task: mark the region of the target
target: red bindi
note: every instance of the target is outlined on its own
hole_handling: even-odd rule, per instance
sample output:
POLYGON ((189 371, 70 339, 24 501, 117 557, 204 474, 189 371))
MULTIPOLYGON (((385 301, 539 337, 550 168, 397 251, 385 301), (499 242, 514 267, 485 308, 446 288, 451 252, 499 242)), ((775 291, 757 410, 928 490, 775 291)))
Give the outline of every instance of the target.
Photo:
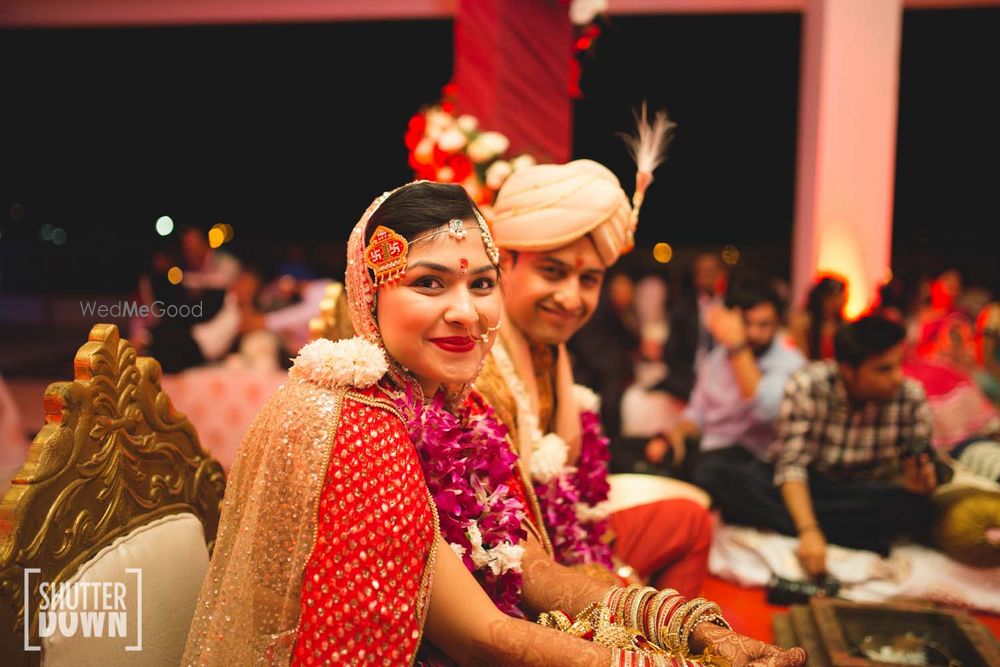
POLYGON ((460 274, 466 274, 469 264, 467 259, 463 257, 464 258, 460 258, 460 274))
POLYGON ((583 268, 584 264, 584 259, 581 257, 577 257, 576 260, 575 264, 577 269, 579 269, 583 268))

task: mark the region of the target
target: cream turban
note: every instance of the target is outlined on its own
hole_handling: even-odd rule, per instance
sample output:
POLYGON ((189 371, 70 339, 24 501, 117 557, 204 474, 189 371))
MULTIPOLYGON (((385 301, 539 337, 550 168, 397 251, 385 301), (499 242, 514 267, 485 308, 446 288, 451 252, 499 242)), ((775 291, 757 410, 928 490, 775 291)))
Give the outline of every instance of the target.
POLYGON ((631 205, 616 176, 604 166, 591 160, 577 160, 562 165, 548 164, 535 165, 517 170, 506 180, 498 194, 491 218, 495 243, 501 248, 517 251, 541 252, 550 251, 573 242, 589 233, 605 267, 614 264, 621 255, 632 249, 634 242, 634 225, 631 205))

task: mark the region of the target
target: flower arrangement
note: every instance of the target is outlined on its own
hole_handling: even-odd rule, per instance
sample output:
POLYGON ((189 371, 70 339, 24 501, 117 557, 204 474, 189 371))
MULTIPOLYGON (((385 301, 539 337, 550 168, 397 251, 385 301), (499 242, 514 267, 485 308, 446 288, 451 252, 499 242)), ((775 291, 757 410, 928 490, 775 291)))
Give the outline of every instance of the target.
POLYGON ((480 128, 478 118, 468 114, 454 116, 454 83, 444 87, 444 100, 440 103, 423 109, 410 119, 405 138, 410 164, 417 178, 440 182, 462 184, 476 203, 482 206, 491 205, 504 181, 513 171, 536 163, 535 158, 526 152, 510 160, 505 157, 510 145, 508 137, 501 133, 480 128))
POLYGON ((608 0, 572 0, 569 7, 569 15, 572 24, 579 27, 587 27, 591 25, 599 15, 608 11, 608 0))
POLYGON ((582 56, 592 51, 594 44, 602 32, 597 22, 597 18, 608 11, 608 0, 571 0, 568 8, 570 21, 574 27, 576 34, 573 44, 573 56, 570 60, 570 72, 569 93, 575 100, 584 96, 580 88, 580 80, 582 73, 582 67, 581 62, 582 56))

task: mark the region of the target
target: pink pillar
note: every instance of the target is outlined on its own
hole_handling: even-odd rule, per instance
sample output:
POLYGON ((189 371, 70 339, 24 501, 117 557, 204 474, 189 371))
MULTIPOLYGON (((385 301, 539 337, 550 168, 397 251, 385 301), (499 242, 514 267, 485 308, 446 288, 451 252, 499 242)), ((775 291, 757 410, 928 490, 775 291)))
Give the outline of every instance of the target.
POLYGON ((509 156, 530 152, 541 162, 565 162, 570 158, 572 147, 572 105, 569 91, 570 63, 573 33, 565 2, 529 0, 460 0, 455 22, 455 64, 453 81, 457 85, 457 111, 477 116, 482 128, 503 133, 510 139, 509 156))
POLYGON ((836 273, 848 279, 847 316, 858 316, 871 302, 875 291, 888 275, 891 253, 898 91, 898 76, 903 0, 807 0, 804 16, 796 203, 793 254, 793 299, 800 305, 816 273, 836 273))

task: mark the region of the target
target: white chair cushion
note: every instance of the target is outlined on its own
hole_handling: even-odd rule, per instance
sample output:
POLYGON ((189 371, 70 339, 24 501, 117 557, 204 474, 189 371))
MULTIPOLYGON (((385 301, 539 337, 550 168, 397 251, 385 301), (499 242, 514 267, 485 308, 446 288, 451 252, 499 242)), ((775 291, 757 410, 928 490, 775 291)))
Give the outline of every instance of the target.
MULTIPOLYGON (((117 540, 80 567, 69 583, 121 582, 124 586, 127 630, 126 637, 108 637, 108 625, 104 630, 104 637, 86 637, 79 626, 73 636, 65 637, 58 628, 51 636, 42 638, 42 667, 115 667, 131 665, 175 667, 180 663, 194 610, 209 560, 201 522, 194 514, 183 513, 166 516, 140 527, 117 540), (138 609, 137 574, 124 572, 126 568, 141 568, 142 587, 141 651, 126 651, 124 647, 138 644, 137 613, 138 609)), ((53 610, 65 609, 67 604, 53 603, 53 610)), ((100 602, 98 608, 108 609, 100 602)))

